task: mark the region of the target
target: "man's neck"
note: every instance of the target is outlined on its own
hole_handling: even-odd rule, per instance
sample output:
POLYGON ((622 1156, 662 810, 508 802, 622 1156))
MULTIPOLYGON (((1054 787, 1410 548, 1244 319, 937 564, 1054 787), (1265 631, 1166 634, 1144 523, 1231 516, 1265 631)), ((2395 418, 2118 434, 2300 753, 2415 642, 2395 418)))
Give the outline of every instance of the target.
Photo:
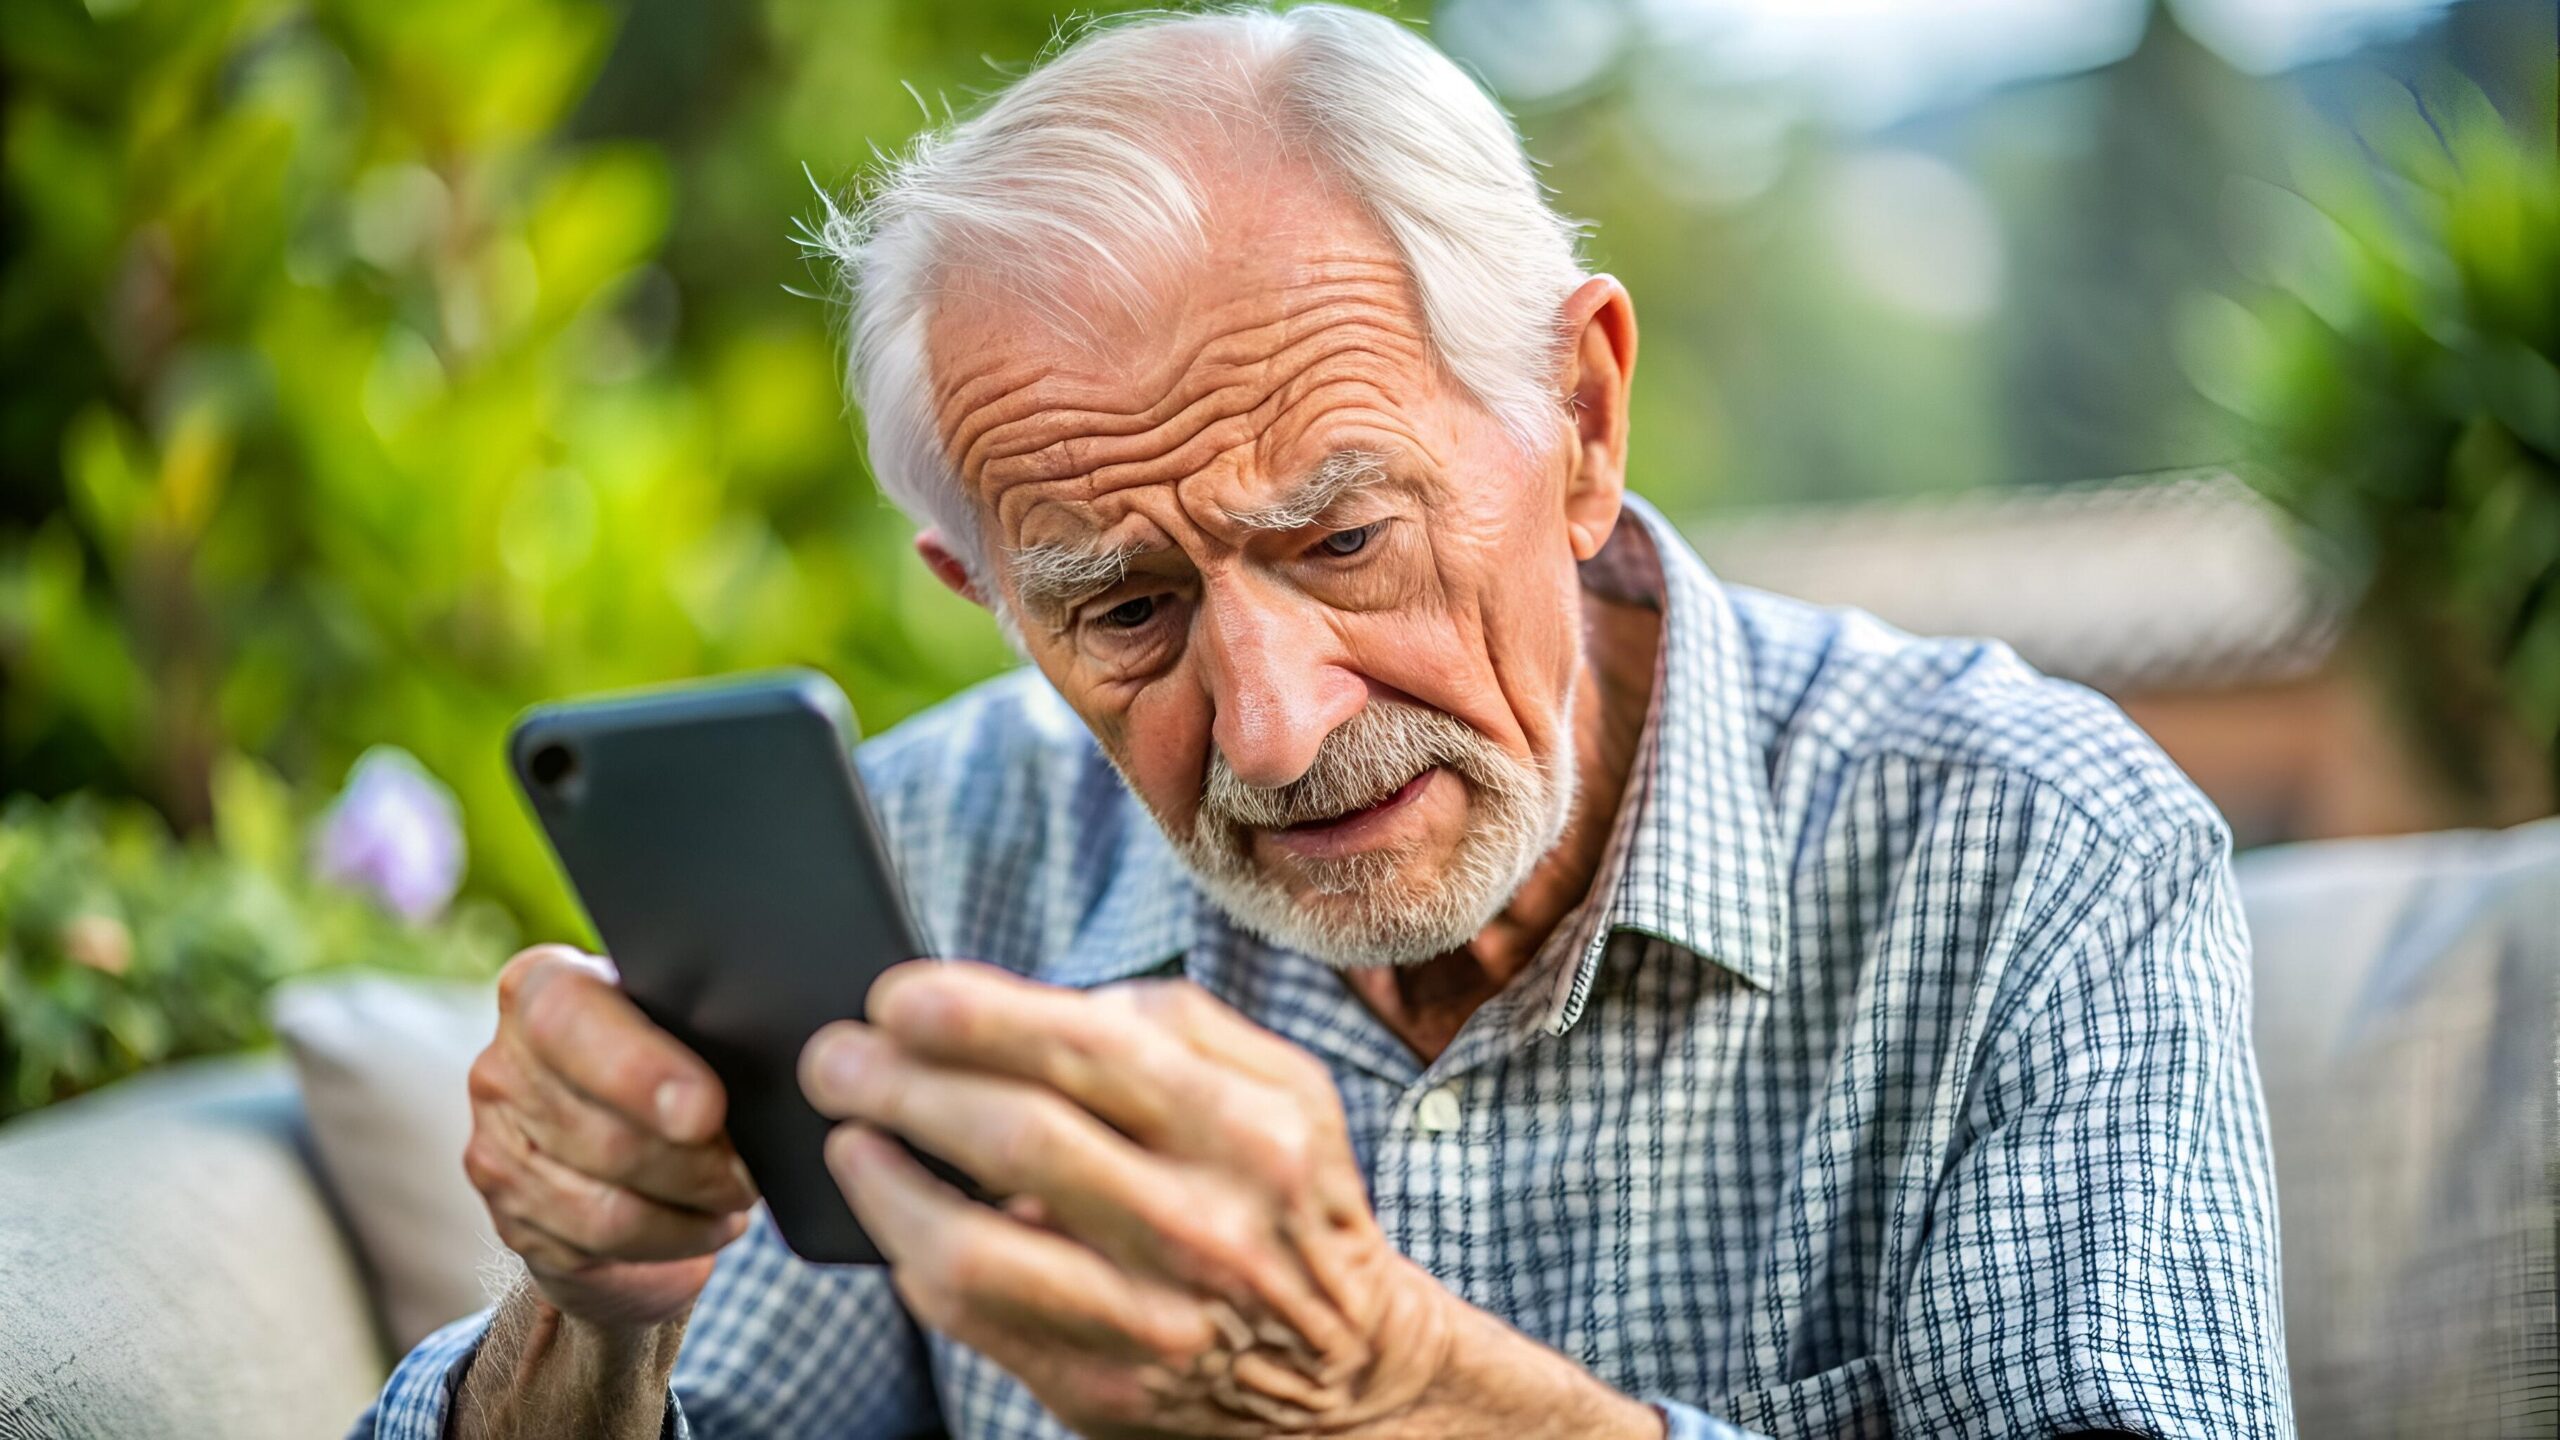
POLYGON ((1561 841, 1532 872, 1508 904, 1466 947, 1412 966, 1344 972, 1345 984, 1426 1063, 1445 1050, 1474 1011, 1527 970, 1559 924, 1589 895, 1602 864, 1628 784, 1652 698, 1663 617, 1655 610, 1583 591, 1584 641, 1574 715, 1574 748, 1578 774, 1574 810, 1561 841))

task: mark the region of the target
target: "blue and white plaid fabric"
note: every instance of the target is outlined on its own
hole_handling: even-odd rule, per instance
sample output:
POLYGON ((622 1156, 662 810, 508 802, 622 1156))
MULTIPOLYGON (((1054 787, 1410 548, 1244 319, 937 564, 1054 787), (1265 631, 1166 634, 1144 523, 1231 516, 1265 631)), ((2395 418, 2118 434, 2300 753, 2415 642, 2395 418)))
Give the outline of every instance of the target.
MULTIPOLYGON (((1175 969, 1331 1064, 1385 1233, 1454 1291, 1669 1414, 1674 1436, 2017 1436, 2112 1430, 2179 1438, 2289 1435, 2269 1157, 2247 1032, 2248 954, 2219 817, 2117 710, 2089 692, 2035 675, 1999 645, 1910 639, 1861 616, 1720 586, 1660 516, 1639 503, 1588 581, 1644 596, 1666 612, 1655 705, 1601 883, 1530 971, 1473 1017, 1446 1054, 1423 1066, 1318 963, 1240 935, 1206 907, 1074 715, 1034 673, 1003 677, 865 746, 860 760, 926 922, 945 949, 1077 987, 1175 969)), ((1068 1433, 990 1361, 914 1326, 880 1272, 805 1267, 762 1222, 722 1256, 680 1352, 667 1427, 676 1436, 1044 1438, 1068 1433)), ((486 1317, 434 1335, 401 1365, 357 1435, 416 1440, 440 1434, 450 1391, 486 1317)))

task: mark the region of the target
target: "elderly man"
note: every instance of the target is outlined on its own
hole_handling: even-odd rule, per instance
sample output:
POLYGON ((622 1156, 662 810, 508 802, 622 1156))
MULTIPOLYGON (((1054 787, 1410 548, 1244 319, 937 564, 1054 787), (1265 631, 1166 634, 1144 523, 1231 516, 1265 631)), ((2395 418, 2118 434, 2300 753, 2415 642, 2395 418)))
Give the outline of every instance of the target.
POLYGON ((1146 20, 1094 31, 893 166, 860 210, 821 229, 853 281, 851 376, 882 483, 919 522, 923 563, 999 618, 1033 664, 865 746, 860 761, 929 929, 960 962, 903 966, 800 1058, 846 1198, 893 1264, 819 1269, 784 1249, 722 1135, 723 1098, 708 1070, 619 998, 603 961, 542 946, 507 967, 499 1037, 474 1070, 470 1171, 528 1276, 497 1308, 429 1339, 359 1429, 377 1435, 1606 1437, 2288 1433, 2268 1161, 2245 1026, 2246 947, 2217 816, 2115 710, 1987 645, 1911 640, 1860 617, 1724 589, 1623 482, 1636 316, 1619 283, 1584 271, 1501 114, 1454 66, 1387 20, 1314 6, 1146 20), (1003 1199, 981 1205, 929 1174, 892 1137, 947 1157, 1003 1199))

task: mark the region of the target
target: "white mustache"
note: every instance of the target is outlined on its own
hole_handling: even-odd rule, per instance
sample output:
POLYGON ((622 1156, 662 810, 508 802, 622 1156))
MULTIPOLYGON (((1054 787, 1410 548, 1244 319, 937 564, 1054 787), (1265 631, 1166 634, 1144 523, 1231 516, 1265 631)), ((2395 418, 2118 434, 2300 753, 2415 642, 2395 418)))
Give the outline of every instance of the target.
MULTIPOLYGON (((1190 826, 1166 832, 1182 862, 1210 898, 1244 929, 1278 945, 1296 947, 1340 969, 1405 964, 1448 952, 1481 929, 1562 835, 1572 812, 1576 775, 1568 747, 1556 758, 1516 759, 1486 736, 1445 712, 1407 702, 1375 700, 1325 739, 1307 773, 1286 785, 1264 788, 1247 784, 1214 752, 1190 826), (1335 818, 1378 802, 1427 769, 1446 765, 1468 783, 1467 823, 1453 845, 1432 864, 1415 866, 1410 855, 1383 849, 1295 861, 1290 881, 1262 865, 1254 853, 1252 833, 1335 818)), ((1559 730, 1573 734, 1570 691, 1559 730)))
POLYGON ((1239 779, 1221 754, 1212 754, 1198 818, 1213 827, 1277 829, 1334 819, 1378 803, 1427 769, 1446 764, 1480 787, 1508 785, 1509 768, 1489 741, 1447 713, 1401 701, 1375 700, 1327 736, 1304 776, 1277 788, 1254 787, 1239 779))

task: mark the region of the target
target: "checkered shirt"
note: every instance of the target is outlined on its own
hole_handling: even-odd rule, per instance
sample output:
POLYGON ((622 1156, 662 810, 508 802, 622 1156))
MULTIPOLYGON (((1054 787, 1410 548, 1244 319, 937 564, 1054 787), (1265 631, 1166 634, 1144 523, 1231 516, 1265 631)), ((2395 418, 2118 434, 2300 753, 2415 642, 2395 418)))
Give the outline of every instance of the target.
MULTIPOLYGON (((1720 585, 1661 517, 1639 501, 1585 583, 1657 604, 1664 615, 1654 701, 1599 881, 1526 973, 1477 1012, 1439 1058, 1421 1063, 1321 963, 1243 935, 1205 904, 1070 709, 1031 671, 1000 678, 863 746, 860 762, 925 924, 945 949, 1074 987, 1177 971, 1329 1063, 1385 1235, 1454 1292, 1665 1412, 1674 1436, 2037 1436, 2107 1430, 2176 1437, 2289 1436, 2271 1173, 2247 1024, 2249 951, 2216 812, 2116 709, 2087 691, 2036 675, 1999 644, 1909 638, 1865 617, 1720 585)), ((722 1255, 682 1343, 665 1428, 673 1436, 1048 1439, 1069 1433, 993 1362, 912 1322, 881 1270, 801 1264, 762 1219, 722 1255)), ((487 1315, 446 1327, 408 1355, 354 1435, 389 1440, 436 1437, 487 1315)))

